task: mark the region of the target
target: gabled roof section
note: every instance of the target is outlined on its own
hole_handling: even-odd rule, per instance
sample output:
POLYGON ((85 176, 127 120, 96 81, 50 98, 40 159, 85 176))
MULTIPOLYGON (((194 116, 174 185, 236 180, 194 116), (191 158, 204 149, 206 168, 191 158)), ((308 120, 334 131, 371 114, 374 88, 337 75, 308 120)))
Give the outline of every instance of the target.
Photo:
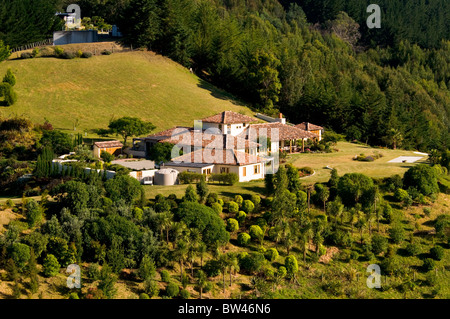
MULTIPOLYGON (((294 140, 312 138, 318 138, 318 135, 314 133, 306 131, 297 127, 277 122, 273 122, 271 123, 251 124, 247 130, 246 130, 237 136, 243 138, 248 138, 248 134, 255 134, 255 138, 266 133, 268 138, 271 138, 271 136, 276 136, 277 131, 279 140, 294 140), (274 135, 271 135, 273 131, 274 135)), ((252 136, 249 137, 252 138, 252 136)))
POLYGON ((317 130, 323 130, 324 128, 320 126, 307 122, 302 122, 302 123, 295 125, 295 127, 308 131, 317 130))
POLYGON ((161 143, 181 144, 188 143, 185 145, 196 146, 201 146, 204 148, 215 148, 232 149, 257 148, 260 144, 238 137, 226 134, 218 134, 204 133, 207 131, 197 132, 193 128, 183 127, 176 127, 151 135, 142 139, 146 140, 150 140, 161 143))
POLYGON ((260 163, 265 161, 261 157, 253 155, 240 151, 233 150, 229 149, 222 150, 210 149, 200 149, 193 152, 188 153, 172 159, 172 162, 178 163, 182 162, 183 163, 214 164, 227 165, 237 166, 241 166, 260 163))
POLYGON ((116 140, 112 141, 96 142, 93 144, 99 148, 110 148, 119 147, 123 147, 123 144, 119 141, 116 140))
POLYGON ((231 111, 225 111, 220 113, 219 113, 209 117, 202 119, 203 122, 211 123, 224 124, 230 124, 247 123, 259 121, 255 118, 251 117, 238 113, 231 111))

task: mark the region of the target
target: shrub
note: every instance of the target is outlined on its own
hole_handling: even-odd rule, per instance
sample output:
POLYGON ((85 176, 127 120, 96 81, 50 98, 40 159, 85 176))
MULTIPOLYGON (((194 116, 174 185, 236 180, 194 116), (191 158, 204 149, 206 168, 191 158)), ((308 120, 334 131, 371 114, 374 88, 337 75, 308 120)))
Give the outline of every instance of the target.
POLYGON ((178 178, 181 184, 190 184, 195 182, 199 182, 203 177, 203 175, 199 173, 184 171, 186 172, 180 172, 182 173, 178 174, 178 178))
POLYGON ((409 243, 405 248, 409 256, 414 256, 418 255, 421 251, 421 248, 419 244, 415 243, 409 243))
POLYGON ((7 249, 9 250, 9 254, 14 261, 19 271, 22 271, 25 267, 30 258, 30 247, 27 245, 22 243, 16 242, 15 242, 7 249))
POLYGON ((11 85, 13 87, 16 83, 16 78, 14 74, 10 68, 9 67, 2 81, 3 83, 7 83, 11 85))
POLYGON ((190 294, 188 290, 184 289, 180 291, 180 297, 183 299, 188 299, 190 298, 190 294))
POLYGON ((150 299, 149 295, 145 293, 141 293, 139 296, 139 299, 150 299))
POLYGON ((171 298, 178 296, 179 292, 179 287, 175 283, 171 282, 167 285, 166 290, 166 295, 171 298))
POLYGON ((430 249, 430 253, 433 259, 438 260, 442 260, 442 259, 444 256, 444 249, 440 246, 436 246, 430 249))
POLYGON ((49 48, 47 47, 45 47, 40 50, 40 56, 43 57, 50 57, 55 56, 55 52, 49 48))
POLYGON ((251 236, 249 234, 245 233, 240 233, 237 238, 237 241, 240 246, 247 246, 251 238, 251 236))
POLYGON ((399 244, 404 240, 405 234, 403 227, 399 224, 398 224, 396 225, 395 225, 389 229, 389 234, 391 238, 394 243, 399 244))
POLYGON ((230 201, 228 204, 228 211, 231 213, 237 213, 239 210, 239 205, 235 202, 234 201, 230 201))
POLYGON ((243 197, 240 195, 235 195, 234 200, 239 206, 242 206, 243 202, 243 197))
POLYGON ((222 214, 223 207, 217 202, 216 202, 212 204, 211 207, 217 214, 218 216, 221 212, 222 214))
POLYGON ((58 46, 55 46, 54 49, 55 54, 57 57, 64 53, 64 49, 58 46))
POLYGON ((261 201, 261 197, 258 195, 254 194, 252 195, 251 196, 251 202, 253 202, 256 208, 257 207, 260 205, 261 201))
POLYGON ((218 200, 217 198, 217 203, 221 205, 223 208, 224 204, 224 201, 223 200, 219 198, 218 200))
POLYGON ((99 264, 95 263, 93 263, 89 265, 87 269, 87 275, 89 279, 94 280, 94 281, 99 279, 100 277, 100 273, 99 264))
POLYGON ((110 55, 113 53, 110 51, 105 49, 105 50, 102 51, 102 55, 110 55))
POLYGON ((20 57, 22 58, 20 59, 28 59, 33 57, 32 53, 27 52, 23 52, 25 53, 22 53, 20 57))
POLYGON ((75 292, 73 292, 69 294, 68 299, 79 299, 79 297, 77 293, 75 292))
POLYGON ((298 264, 297 260, 294 255, 290 255, 285 258, 285 265, 287 272, 289 275, 290 276, 294 276, 298 271, 298 264))
POLYGON ((298 173, 299 171, 299 176, 301 177, 309 175, 312 175, 314 173, 314 169, 310 167, 301 167, 303 168, 299 168, 298 173))
POLYGON ((435 169, 427 165, 417 165, 408 169, 405 173, 403 179, 403 183, 406 188, 411 187, 415 187, 421 193, 426 196, 428 196, 434 193, 439 193, 439 188, 437 182, 437 175, 435 169))
POLYGON ((239 229, 239 224, 237 220, 233 218, 229 218, 228 220, 227 218, 227 231, 234 233, 235 232, 239 229))
POLYGON ((161 280, 162 281, 167 283, 170 282, 170 275, 168 271, 167 270, 163 270, 160 272, 161 280))
POLYGON ((394 198, 399 202, 404 202, 408 200, 408 197, 410 197, 409 193, 405 190, 401 188, 397 188, 394 194, 394 198))
POLYGON ((266 250, 265 254, 265 258, 271 262, 275 261, 279 254, 276 248, 270 248, 266 250))
POLYGON ((280 266, 277 271, 277 275, 279 278, 283 278, 286 277, 287 273, 287 271, 285 267, 284 266, 280 266))
POLYGON ((1 83, 0 84, 0 97, 4 96, 3 97, 4 101, 8 107, 9 106, 14 105, 17 100, 17 95, 13 88, 9 83, 5 82, 1 83))
POLYGON ((376 234, 372 236, 372 242, 371 240, 372 248, 372 252, 377 255, 387 251, 388 245, 388 239, 381 235, 377 234, 376 234))
POLYGON ((217 182, 230 185, 233 185, 239 181, 239 176, 235 173, 220 173, 218 174, 211 174, 209 178, 209 181, 213 182, 217 182))
POLYGON ((203 268, 203 270, 207 275, 209 277, 215 277, 219 275, 221 271, 221 267, 220 262, 214 259, 209 259, 205 264, 203 268))
POLYGON ((256 225, 251 225, 250 228, 249 233, 251 237, 253 240, 257 240, 261 242, 264 236, 264 234, 260 226, 256 225))
POLYGON ((150 297, 158 295, 159 291, 159 289, 158 285, 156 281, 151 279, 147 279, 144 283, 144 289, 145 291, 149 296, 150 297))
POLYGON ((435 262, 434 260, 430 258, 426 258, 423 262, 423 264, 422 266, 424 271, 428 272, 429 271, 433 270, 435 267, 435 262))
POLYGON ((104 162, 109 163, 115 159, 115 156, 112 154, 103 150, 102 149, 100 156, 100 157, 104 162))
POLYGON ((243 202, 242 209, 243 211, 248 214, 252 212, 255 207, 255 206, 252 201, 248 200, 246 200, 243 202))
POLYGON ((67 59, 73 59, 77 56, 75 52, 67 51, 65 52, 64 52, 60 55, 59 56, 60 58, 67 59))
POLYGON ((33 58, 39 57, 38 56, 40 51, 38 47, 35 47, 32 52, 32 54, 33 58))
MULTIPOLYGON (((212 205, 214 203, 218 202, 218 194, 214 192, 211 192, 207 195, 206 202, 208 205, 212 205)), ((223 207, 223 200, 221 204, 223 207)))
POLYGON ((251 252, 251 253, 245 256, 239 260, 239 264, 241 269, 249 273, 253 273, 259 271, 264 263, 265 259, 264 255, 258 252, 251 252))
POLYGON ((240 211, 236 214, 236 220, 241 224, 243 224, 247 216, 246 212, 240 211))
POLYGON ((385 203, 383 206, 382 215, 385 221, 389 224, 391 224, 394 219, 393 209, 389 203, 385 203))
POLYGON ((43 265, 44 275, 47 277, 52 277, 57 275, 58 274, 61 267, 57 259, 54 255, 50 254, 48 254, 46 258, 45 257, 43 265))
POLYGON ((384 259, 380 265, 384 272, 390 275, 397 275, 401 274, 404 270, 404 268, 399 259, 397 255, 392 257, 388 257, 384 259))

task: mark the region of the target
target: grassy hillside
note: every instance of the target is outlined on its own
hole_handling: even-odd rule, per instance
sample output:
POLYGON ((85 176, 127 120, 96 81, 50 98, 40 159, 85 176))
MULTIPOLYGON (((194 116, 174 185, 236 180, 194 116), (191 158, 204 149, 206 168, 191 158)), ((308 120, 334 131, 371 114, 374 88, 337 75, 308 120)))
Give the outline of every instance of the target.
POLYGON ((191 73, 184 67, 168 59, 150 52, 136 51, 116 53, 108 56, 94 56, 88 59, 76 59, 70 60, 47 58, 9 60, 0 64, 1 77, 11 67, 17 78, 16 91, 18 95, 18 102, 11 107, 0 107, 0 115, 5 116, 24 114, 35 122, 43 123, 46 117, 56 128, 72 132, 75 120, 79 121, 76 132, 87 131, 90 136, 90 129, 106 127, 112 117, 135 116, 150 121, 157 126, 157 130, 168 128, 175 125, 193 125, 193 120, 226 110, 241 111, 250 114, 249 110, 226 93, 219 90, 191 73))

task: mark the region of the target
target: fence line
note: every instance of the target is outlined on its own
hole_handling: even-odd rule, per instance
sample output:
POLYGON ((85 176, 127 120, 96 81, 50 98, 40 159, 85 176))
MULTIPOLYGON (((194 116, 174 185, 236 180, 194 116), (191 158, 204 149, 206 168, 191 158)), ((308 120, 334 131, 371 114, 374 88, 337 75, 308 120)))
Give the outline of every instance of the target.
POLYGON ((13 53, 19 51, 21 51, 36 48, 34 47, 39 47, 44 46, 53 45, 53 40, 54 39, 50 38, 45 40, 35 42, 33 43, 26 44, 15 48, 10 51, 13 53))

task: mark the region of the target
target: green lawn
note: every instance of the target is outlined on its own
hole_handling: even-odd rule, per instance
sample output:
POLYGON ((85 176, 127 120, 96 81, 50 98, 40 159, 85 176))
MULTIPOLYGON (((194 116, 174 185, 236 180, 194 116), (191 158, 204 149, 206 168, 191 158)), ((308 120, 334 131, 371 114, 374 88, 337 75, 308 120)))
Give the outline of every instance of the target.
POLYGON ((227 110, 251 114, 250 110, 231 96, 199 78, 180 65, 168 59, 150 52, 135 51, 133 52, 118 52, 108 56, 102 55, 86 59, 78 59, 68 60, 52 58, 45 58, 9 60, 0 63, 0 74, 2 78, 8 68, 12 69, 18 79, 15 88, 19 99, 13 107, 0 107, 0 116, 24 115, 36 123, 43 123, 45 117, 57 128, 70 133, 87 132, 89 137, 95 136, 89 130, 97 128, 106 128, 111 117, 134 116, 150 121, 157 126, 158 131, 177 125, 186 125, 193 126, 193 120, 198 119, 227 110), (72 130, 75 120, 79 121, 76 132, 72 130))
POLYGON ((295 154, 288 157, 287 162, 292 164, 297 167, 303 167, 307 166, 313 168, 315 172, 314 176, 302 178, 302 180, 309 183, 324 182, 328 181, 331 170, 326 168, 326 166, 337 169, 340 176, 346 173, 362 173, 374 178, 378 178, 387 177, 396 174, 403 175, 406 170, 418 163, 425 163, 428 156, 424 156, 422 160, 415 163, 387 163, 391 160, 400 156, 423 156, 415 154, 411 151, 373 148, 368 146, 345 142, 338 142, 334 148, 338 149, 338 152, 328 153, 309 153, 295 154), (372 162, 362 162, 352 160, 353 156, 361 154, 371 155, 375 152, 379 152, 384 156, 372 162))

